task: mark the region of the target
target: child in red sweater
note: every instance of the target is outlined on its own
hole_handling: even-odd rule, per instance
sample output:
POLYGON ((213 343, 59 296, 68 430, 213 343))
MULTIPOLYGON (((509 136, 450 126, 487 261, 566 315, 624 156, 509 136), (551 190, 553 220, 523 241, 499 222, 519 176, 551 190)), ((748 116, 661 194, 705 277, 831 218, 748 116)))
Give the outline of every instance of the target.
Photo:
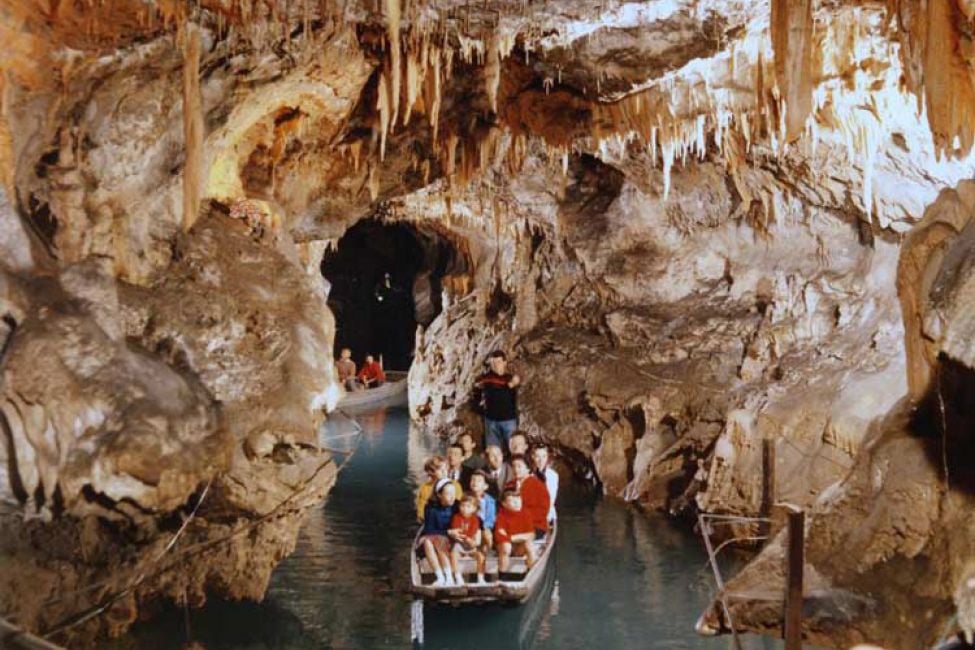
POLYGON ((531 568, 536 560, 534 545, 535 531, 531 516, 528 512, 522 509, 522 497, 518 492, 512 489, 506 489, 502 496, 502 506, 497 515, 494 533, 494 538, 498 556, 499 572, 507 572, 512 554, 525 555, 527 567, 531 568))
POLYGON ((482 523, 477 514, 477 499, 471 495, 465 495, 460 502, 458 511, 453 515, 447 535, 453 540, 451 551, 451 564, 454 571, 456 585, 463 585, 464 581, 461 573, 458 569, 459 559, 462 554, 473 555, 476 563, 477 579, 477 584, 485 584, 484 574, 485 570, 485 555, 480 549, 482 541, 482 523))
POLYGON ((523 507, 531 518, 537 538, 543 537, 548 528, 548 516, 551 502, 546 485, 531 473, 527 458, 521 455, 514 455, 510 460, 510 465, 515 478, 506 484, 506 489, 516 489, 521 496, 523 507))

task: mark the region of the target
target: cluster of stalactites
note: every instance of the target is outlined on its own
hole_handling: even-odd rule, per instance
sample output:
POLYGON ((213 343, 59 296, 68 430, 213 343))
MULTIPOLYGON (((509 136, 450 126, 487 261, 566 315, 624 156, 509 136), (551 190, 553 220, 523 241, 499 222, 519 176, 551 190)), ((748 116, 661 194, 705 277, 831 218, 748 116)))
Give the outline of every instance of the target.
POLYGON ((399 126, 407 126, 414 113, 426 114, 432 131, 433 146, 437 147, 439 136, 439 124, 443 88, 452 74, 454 61, 458 58, 465 63, 483 66, 484 89, 492 112, 496 112, 502 60, 510 55, 515 43, 513 35, 506 37, 494 30, 480 38, 471 38, 460 32, 449 33, 447 22, 439 23, 428 29, 414 28, 407 31, 404 38, 401 27, 402 9, 399 0, 385 0, 386 18, 386 38, 383 46, 387 54, 383 62, 378 83, 375 130, 378 136, 380 161, 385 159, 387 138, 399 126))
MULTIPOLYGON (((428 119, 438 163, 451 185, 462 184, 493 165, 503 164, 517 172, 532 137, 540 139, 552 158, 567 169, 569 155, 576 151, 592 151, 607 159, 624 156, 630 147, 643 146, 662 171, 664 199, 669 196, 673 166, 705 158, 712 149, 723 159, 733 177, 745 166, 753 146, 759 142, 778 156, 797 146, 816 148, 823 128, 837 131, 845 137, 851 162, 863 169, 862 203, 868 216, 873 212, 873 168, 891 116, 925 106, 938 154, 967 155, 975 135, 975 97, 965 55, 966 34, 961 21, 971 21, 973 3, 956 0, 890 0, 889 16, 899 28, 900 55, 909 87, 923 100, 913 107, 895 79, 900 69, 891 62, 899 55, 889 41, 870 37, 880 19, 878 11, 847 7, 832 11, 826 20, 814 14, 813 0, 772 0, 768 24, 752 25, 724 52, 695 69, 694 63, 614 103, 589 102, 588 135, 555 141, 542 133, 525 132, 521 124, 505 137, 497 126, 474 133, 442 133, 440 121, 444 90, 458 61, 481 66, 485 97, 500 126, 505 127, 504 111, 498 112, 503 60, 511 54, 517 39, 526 54, 534 48, 528 37, 494 29, 473 37, 448 20, 420 21, 418 3, 382 0, 385 24, 375 106, 374 143, 368 147, 369 170, 368 187, 373 197, 379 196, 379 167, 386 158, 389 137, 419 114, 428 119)), ((290 38, 291 29, 276 30, 270 26, 295 19, 295 6, 306 21, 325 12, 329 2, 296 1, 275 14, 275 3, 234 0, 215 13, 231 34, 244 17, 259 17, 247 36, 257 48, 275 38, 290 38)), ((361 142, 343 145, 358 169, 363 152, 361 142)), ((431 161, 416 159, 412 165, 429 178, 431 161)), ((547 78, 543 91, 550 93, 555 80, 547 78)), ((563 131, 579 131, 569 124, 563 131)))
MULTIPOLYGON (((778 156, 797 146, 817 147, 822 129, 836 129, 845 136, 851 161, 863 168, 862 202, 866 213, 872 213, 873 165, 885 132, 884 121, 888 113, 911 109, 896 80, 886 78, 897 72, 895 65, 877 66, 876 61, 897 57, 887 41, 882 52, 873 51, 875 41, 863 36, 879 19, 877 12, 845 7, 831 20, 815 19, 811 0, 774 0, 768 23, 756 30, 752 26, 726 53, 708 62, 712 69, 683 70, 613 103, 588 102, 591 116, 587 135, 569 142, 516 128, 512 138, 500 139, 493 128, 485 133, 441 136, 438 126, 441 95, 457 58, 483 66, 484 91, 492 111, 497 114, 502 60, 510 54, 516 39, 490 32, 476 39, 455 31, 449 38, 444 30, 423 33, 411 28, 402 37, 398 0, 386 0, 388 53, 380 75, 375 129, 378 135, 380 161, 385 157, 387 136, 417 113, 427 113, 441 167, 450 179, 463 182, 494 161, 503 160, 511 169, 518 169, 519 152, 527 151, 527 139, 537 136, 566 170, 569 154, 578 151, 594 151, 604 158, 622 157, 630 146, 642 145, 662 171, 664 199, 669 195, 671 173, 675 165, 703 159, 711 149, 718 153, 733 174, 743 167, 754 144, 761 143, 778 156)), ((544 90, 548 95, 555 81, 547 78, 544 90)), ((526 50, 530 49, 523 35, 519 42, 526 50)))
POLYGON ((936 155, 941 156, 964 157, 969 155, 975 142, 975 42, 975 3, 969 0, 888 0, 888 12, 897 29, 905 79, 909 88, 925 106, 929 125, 933 136, 936 155))

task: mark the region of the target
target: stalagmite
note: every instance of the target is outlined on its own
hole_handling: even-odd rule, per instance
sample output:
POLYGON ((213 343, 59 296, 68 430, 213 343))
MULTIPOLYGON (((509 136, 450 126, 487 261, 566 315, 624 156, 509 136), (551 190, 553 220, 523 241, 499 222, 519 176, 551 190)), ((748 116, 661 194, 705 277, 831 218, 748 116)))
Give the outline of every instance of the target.
POLYGON ((183 93, 183 127, 186 151, 183 173, 183 228, 188 231, 195 223, 199 210, 203 177, 203 135, 204 128, 200 90, 200 66, 201 44, 199 29, 190 22, 184 29, 182 89, 183 93))

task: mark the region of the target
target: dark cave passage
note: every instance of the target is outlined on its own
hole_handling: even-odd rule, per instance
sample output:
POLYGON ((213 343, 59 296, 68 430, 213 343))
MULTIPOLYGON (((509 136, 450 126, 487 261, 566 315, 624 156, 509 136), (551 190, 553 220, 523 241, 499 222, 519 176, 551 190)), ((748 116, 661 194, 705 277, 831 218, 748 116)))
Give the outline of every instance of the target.
POLYGON ((442 310, 442 282, 445 275, 466 273, 469 261, 445 235, 428 228, 418 228, 406 223, 386 223, 369 219, 360 221, 348 230, 340 240, 336 250, 326 253, 322 262, 322 273, 331 284, 328 304, 336 319, 334 350, 336 358, 342 348, 350 347, 353 359, 359 367, 368 353, 382 358, 385 370, 407 370, 412 362, 417 324, 427 326, 442 310))

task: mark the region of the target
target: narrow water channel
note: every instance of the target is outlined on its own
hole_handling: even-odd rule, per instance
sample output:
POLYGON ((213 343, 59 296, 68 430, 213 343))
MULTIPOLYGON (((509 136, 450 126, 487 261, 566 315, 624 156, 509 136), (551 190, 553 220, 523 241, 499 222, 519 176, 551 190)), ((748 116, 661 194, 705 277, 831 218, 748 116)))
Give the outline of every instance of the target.
MULTIPOLYGON (((567 482, 559 492, 559 533, 555 570, 549 571, 545 590, 524 606, 415 606, 408 593, 409 547, 415 532, 412 507, 414 489, 422 474, 422 461, 442 443, 411 426, 405 409, 397 408, 355 416, 363 430, 357 438, 352 424, 337 416, 323 430, 331 445, 356 442, 358 446, 324 505, 312 513, 301 534, 296 551, 277 568, 263 604, 210 601, 202 610, 187 612, 172 610, 138 626, 112 647, 167 650, 187 647, 232 650, 419 647, 466 650, 632 648, 715 650, 734 647, 730 638, 707 639, 694 635, 693 624, 712 594, 705 554, 698 538, 662 517, 651 516, 567 482)), ((746 650, 782 647, 773 640, 751 637, 742 639, 746 650)))

